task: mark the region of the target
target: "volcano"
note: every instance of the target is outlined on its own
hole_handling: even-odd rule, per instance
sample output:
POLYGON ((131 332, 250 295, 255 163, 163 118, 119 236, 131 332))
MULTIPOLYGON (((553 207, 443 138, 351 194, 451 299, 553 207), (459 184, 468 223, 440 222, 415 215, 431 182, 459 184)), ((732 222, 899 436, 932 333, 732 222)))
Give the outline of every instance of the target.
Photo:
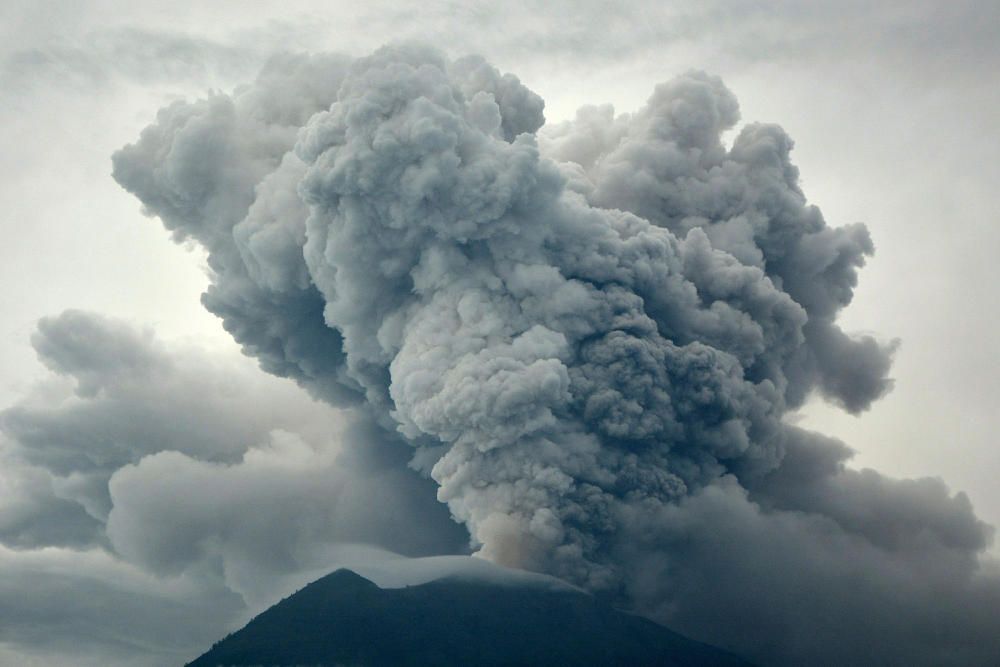
POLYGON ((468 666, 559 665, 681 666, 746 667, 750 664, 731 654, 684 637, 649 620, 617 610, 594 596, 568 588, 559 590, 447 578, 413 586, 384 589, 350 570, 340 569, 316 581, 258 615, 243 628, 215 644, 208 652, 190 663, 189 667, 269 665, 319 665, 348 667, 458 665, 468 666))

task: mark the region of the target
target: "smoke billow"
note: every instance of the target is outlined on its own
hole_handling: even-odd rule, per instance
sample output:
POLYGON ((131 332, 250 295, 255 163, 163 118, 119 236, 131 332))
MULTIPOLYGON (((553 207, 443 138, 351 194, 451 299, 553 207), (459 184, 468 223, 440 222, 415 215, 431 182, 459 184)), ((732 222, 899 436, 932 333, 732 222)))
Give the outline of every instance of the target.
POLYGON ((772 663, 973 662, 1000 650, 988 619, 1000 606, 1000 586, 978 558, 991 537, 966 500, 934 480, 897 481, 845 467, 849 448, 787 424, 783 417, 815 392, 856 413, 892 388, 887 376, 895 344, 846 334, 836 323, 874 246, 863 224, 831 228, 799 188, 790 139, 777 125, 745 124, 729 147, 720 138, 739 121, 737 100, 718 78, 692 71, 657 87, 644 108, 618 117, 610 107, 586 107, 572 121, 545 128, 542 98, 476 56, 453 61, 423 45, 396 45, 362 58, 286 56, 273 60, 250 87, 166 107, 138 141, 114 154, 114 177, 180 240, 192 239, 207 249, 213 278, 203 303, 266 371, 294 379, 319 399, 365 411, 391 441, 399 436, 413 448, 409 465, 435 481, 438 498, 468 530, 474 550, 495 562, 546 572, 583 586, 624 595, 630 603, 685 632, 772 663))

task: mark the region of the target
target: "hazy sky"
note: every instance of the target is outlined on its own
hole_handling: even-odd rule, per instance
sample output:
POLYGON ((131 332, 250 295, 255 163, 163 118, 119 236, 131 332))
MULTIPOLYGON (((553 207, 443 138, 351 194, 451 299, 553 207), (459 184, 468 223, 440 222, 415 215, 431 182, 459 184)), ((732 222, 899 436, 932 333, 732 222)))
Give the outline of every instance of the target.
MULTIPOLYGON (((0 12, 0 218, 5 242, 0 247, 0 406, 23 410, 59 390, 30 343, 39 320, 71 308, 92 311, 153 329, 160 344, 114 325, 94 325, 93 337, 123 339, 159 364, 145 346, 167 345, 189 362, 169 363, 161 397, 189 382, 186 369, 214 365, 219 378, 246 377, 242 399, 277 405, 246 428, 248 441, 261 442, 274 430, 301 426, 294 438, 322 440, 323 424, 345 421, 280 380, 260 376, 198 299, 208 283, 203 250, 175 245, 159 223, 142 215, 138 201, 111 179, 111 153, 135 139, 165 104, 250 81, 270 54, 281 51, 332 51, 361 56, 389 41, 418 37, 447 50, 452 57, 478 52, 543 97, 548 123, 570 119, 581 104, 611 103, 619 113, 641 108, 655 84, 695 67, 720 76, 739 99, 742 121, 778 122, 796 142, 792 158, 801 171, 803 190, 833 226, 864 221, 877 249, 861 273, 854 301, 839 318, 843 329, 901 341, 892 370, 894 390, 857 417, 815 398, 796 417, 802 425, 841 439, 858 451, 853 467, 871 467, 893 477, 942 477, 953 491, 966 491, 980 519, 1000 526, 1000 449, 996 444, 1000 390, 1000 293, 994 257, 1000 246, 1000 161, 1000 86, 1000 5, 994 2, 780 2, 637 2, 415 3, 261 2, 167 3, 6 1, 0 12)), ((238 617, 231 590, 268 601, 276 592, 200 585, 199 574, 140 553, 131 560, 183 579, 165 593, 143 568, 103 560, 99 549, 86 555, 97 572, 127 569, 133 589, 178 601, 176 615, 199 594, 238 617)), ((42 570, 24 559, 46 559, 44 549, 21 555, 44 541, 0 547, 0 560, 36 574, 42 570)), ((419 555, 456 540, 444 529, 432 538, 402 536, 399 548, 419 555)), ((321 481, 306 481, 301 497, 280 496, 278 503, 322 502, 321 481)), ((56 374, 79 379, 86 373, 62 357, 47 364, 56 374)), ((73 322, 62 318, 40 337, 56 346, 73 322)), ((294 463, 298 445, 278 438, 271 453, 285 452, 294 463)), ((11 473, 2 488, 18 499, 25 482, 11 473)), ((224 406, 237 422, 248 419, 236 396, 224 406)), ((20 613, 17 604, 0 603, 0 620, 20 613)), ((216 452, 212 461, 237 462, 242 452, 216 452)), ((23 640, 0 636, 22 661, 23 640)), ((345 536, 361 541, 364 529, 346 528, 345 536)), ((0 595, 18 588, 0 577, 0 595)), ((51 612, 39 601, 39 619, 51 612)), ((181 442, 191 434, 169 433, 181 442)))

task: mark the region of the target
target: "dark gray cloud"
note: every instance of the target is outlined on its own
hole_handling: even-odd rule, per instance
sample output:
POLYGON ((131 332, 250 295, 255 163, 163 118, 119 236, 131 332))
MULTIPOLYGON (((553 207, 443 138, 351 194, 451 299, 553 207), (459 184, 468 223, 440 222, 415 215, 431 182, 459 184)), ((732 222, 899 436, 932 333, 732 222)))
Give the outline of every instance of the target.
POLYGON ((158 453, 117 471, 108 483, 113 504, 107 523, 107 534, 116 553, 156 574, 177 574, 212 562, 220 569, 228 586, 257 607, 261 601, 273 602, 281 592, 280 578, 327 565, 324 559, 331 544, 375 544, 407 556, 420 556, 464 551, 467 537, 434 497, 433 485, 407 468, 404 448, 370 425, 361 423, 344 430, 345 449, 311 446, 298 435, 279 430, 267 444, 251 449, 235 464, 216 464, 173 451, 158 453))
POLYGON ((49 664, 176 664, 192 657, 235 626, 303 583, 303 573, 321 573, 337 563, 336 545, 365 542, 409 556, 465 552, 468 537, 434 498, 434 485, 406 466, 410 448, 372 424, 365 412, 335 410, 314 401, 288 381, 264 375, 247 362, 186 345, 164 343, 149 330, 87 312, 71 311, 41 321, 31 342, 53 377, 0 415, 0 556, 5 574, 0 580, 0 644, 49 664))
MULTIPOLYGON (((965 499, 934 480, 898 481, 845 468, 846 446, 787 425, 785 415, 815 392, 855 413, 892 388, 888 373, 894 344, 845 334, 836 323, 874 246, 863 224, 832 228, 801 191, 790 138, 776 125, 748 124, 728 146, 721 136, 738 122, 737 100, 717 78, 692 71, 656 88, 645 108, 621 117, 608 108, 587 108, 572 122, 538 132, 542 122, 539 97, 479 60, 452 61, 432 48, 404 43, 356 60, 297 56, 268 67, 254 86, 165 109, 137 141, 114 155, 115 177, 180 239, 194 239, 208 250, 213 283, 202 300, 265 370, 291 378, 337 406, 360 402, 377 423, 371 443, 397 432, 414 448, 411 465, 438 483, 437 496, 468 529, 479 555, 504 564, 545 571, 592 588, 622 593, 625 601, 691 634, 771 664, 844 664, 877 658, 910 664, 985 663, 999 651, 988 621, 1000 608, 1000 590, 982 555, 992 536, 965 499)), ((178 454, 160 454, 120 471, 112 480, 111 538, 117 548, 153 568, 179 567, 207 543, 234 561, 269 550, 254 521, 231 528, 240 493, 209 499, 221 523, 198 525, 178 503, 185 530, 145 554, 154 536, 124 537, 147 523, 139 493, 168 468, 188 480, 250 480, 270 454, 263 448, 224 469, 197 464, 178 454)), ((279 482, 262 490, 276 505, 298 506, 279 482)), ((294 462, 301 446, 280 438, 271 445, 294 462)))
POLYGON ((26 465, 36 466, 55 477, 51 483, 62 498, 75 501, 96 519, 104 519, 111 507, 106 483, 115 470, 160 451, 178 451, 210 461, 237 461, 250 446, 265 442, 273 429, 299 429, 314 438, 324 421, 335 421, 330 412, 303 398, 294 388, 266 381, 250 369, 219 360, 206 351, 182 348, 181 354, 174 354, 148 330, 136 330, 125 323, 78 311, 70 311, 41 321, 32 342, 42 362, 69 382, 53 384, 41 396, 30 397, 0 412, 0 429, 9 440, 8 451, 26 465))
POLYGON ((851 470, 844 465, 850 451, 840 443, 808 432, 793 431, 783 464, 748 490, 730 478, 649 514, 627 507, 623 520, 627 528, 617 556, 637 575, 627 583, 631 595, 648 614, 668 621, 682 632, 747 652, 766 664, 800 664, 807 655, 810 663, 826 665, 865 664, 989 665, 1000 652, 1000 645, 992 629, 1000 598, 1000 580, 996 565, 979 556, 992 539, 992 530, 976 518, 964 494, 951 495, 940 479, 892 480, 872 470, 851 470))
MULTIPOLYGON (((64 490, 68 486, 70 490, 81 479, 62 478, 43 468, 26 463, 8 450, 4 452, 3 474, 0 478, 3 500, 0 506, 0 542, 13 548, 36 548, 48 546, 87 547, 104 542, 101 520, 91 513, 97 503, 82 503, 80 493, 74 493, 72 497, 65 497, 64 490), (93 508, 89 512, 86 504, 93 508)), ((90 492, 87 496, 101 498, 107 496, 106 492, 99 489, 90 492)))
POLYGON ((209 645, 245 614, 245 605, 238 595, 214 581, 193 575, 162 580, 101 551, 51 548, 17 552, 0 546, 0 644, 10 647, 14 664, 79 665, 177 665, 197 654, 193 647, 209 645))

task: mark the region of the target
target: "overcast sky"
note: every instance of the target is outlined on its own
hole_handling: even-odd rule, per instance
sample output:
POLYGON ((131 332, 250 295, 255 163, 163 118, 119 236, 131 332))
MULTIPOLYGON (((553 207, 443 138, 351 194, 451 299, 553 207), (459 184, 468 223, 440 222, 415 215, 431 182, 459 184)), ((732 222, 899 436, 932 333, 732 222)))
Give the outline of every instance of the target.
MULTIPOLYGON (((1000 449, 996 442, 1000 388, 1000 291, 995 258, 1000 245, 1000 130, 1000 4, 986 0, 967 2, 695 2, 364 3, 328 2, 63 2, 7 0, 0 12, 0 217, 4 241, 0 248, 0 405, 23 415, 52 395, 57 376, 80 382, 86 374, 63 357, 40 361, 31 341, 41 319, 72 309, 92 311, 133 325, 84 322, 98 339, 128 340, 156 370, 161 349, 184 359, 150 377, 171 377, 148 395, 162 398, 194 381, 227 384, 238 376, 242 399, 275 406, 251 424, 236 395, 217 406, 247 431, 229 439, 272 443, 262 455, 286 452, 302 493, 279 494, 278 503, 321 503, 320 482, 306 479, 315 463, 299 446, 322 441, 326 423, 351 428, 335 410, 314 403, 287 382, 258 373, 198 298, 208 283, 203 250, 172 243, 160 223, 142 215, 139 202, 111 178, 111 153, 135 139, 165 104, 250 82, 269 55, 282 51, 332 51, 358 56, 393 40, 420 37, 456 56, 477 52, 542 96, 548 124, 571 118, 581 104, 611 103, 619 113, 640 108, 656 84, 695 67, 720 76, 739 99, 742 121, 776 122, 796 141, 792 158, 801 170, 803 191, 833 226, 864 221, 876 248, 840 321, 843 329, 901 341, 892 370, 894 390, 857 416, 814 398, 792 419, 857 449, 852 467, 871 467, 893 477, 941 477, 952 491, 966 491, 980 519, 1000 526, 1000 449), (215 379, 187 380, 188 369, 214 364, 215 379), (291 425, 299 432, 276 440, 268 434, 291 425)), ((231 590, 261 602, 283 592, 244 585, 199 585, 201 574, 139 552, 120 563, 99 549, 86 552, 95 588, 125 576, 131 589, 173 605, 163 618, 134 614, 130 622, 155 624, 184 616, 184 605, 211 604, 233 619, 246 612, 231 590), (165 572, 181 578, 167 588, 154 576, 165 572)), ((37 573, 72 570, 68 552, 47 558, 40 538, 0 546, 0 560, 43 579, 31 613, 48 620, 60 604, 57 587, 37 573)), ((0 633, 6 652, 45 664, 66 647, 24 648, 31 623, 0 633)), ((431 537, 404 534, 396 548, 419 556, 462 541, 443 527, 431 537)), ((134 655, 112 638, 95 638, 94 665, 109 656, 134 655)), ((73 319, 61 318, 40 336, 59 349, 73 319)), ((184 656, 196 628, 175 642, 156 647, 161 655, 184 656)), ((49 632, 62 632, 88 610, 80 600, 49 632)), ((5 470, 5 491, 23 505, 23 479, 5 470)), ((44 520, 82 525, 66 508, 48 509, 44 520)), ((8 599, 0 603, 0 619, 14 618, 24 610, 8 599)), ((11 573, 0 580, 0 598, 18 590, 11 573)), ((207 460, 237 462, 243 452, 219 451, 207 460)), ((118 387, 123 396, 136 389, 101 375, 96 382, 118 387)), ((86 419, 140 408, 119 403, 86 419)), ((99 544, 81 533, 59 547, 99 544)), ((363 541, 366 529, 347 527, 345 536, 363 541)), ((252 461, 232 473, 254 475, 252 461)), ((138 542, 118 536, 116 550, 138 542)), ((128 479, 121 479, 118 492, 129 494, 128 479)))

